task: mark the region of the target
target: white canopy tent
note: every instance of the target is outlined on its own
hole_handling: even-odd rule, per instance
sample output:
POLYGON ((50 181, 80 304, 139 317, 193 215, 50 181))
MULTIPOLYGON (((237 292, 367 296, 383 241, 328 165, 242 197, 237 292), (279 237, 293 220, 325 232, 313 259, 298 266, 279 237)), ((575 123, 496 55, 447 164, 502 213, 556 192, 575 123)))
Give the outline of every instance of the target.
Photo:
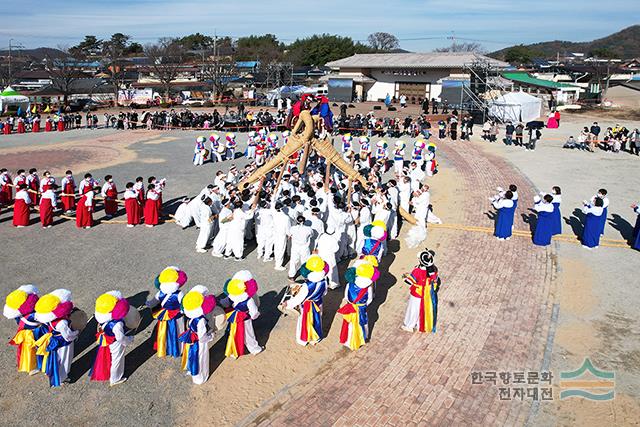
POLYGON ((0 93, 0 111, 4 112, 9 107, 21 108, 24 113, 28 110, 30 102, 28 96, 21 95, 9 86, 0 93))
POLYGON ((536 97, 523 92, 509 92, 489 102, 489 116, 503 123, 508 121, 515 122, 521 122, 526 123, 539 118, 542 112, 542 100, 536 97))
POLYGON ((290 96, 293 100, 299 98, 302 94, 307 93, 313 93, 313 89, 302 85, 297 85, 295 86, 282 86, 278 88, 272 90, 267 93, 267 99, 270 104, 276 99, 283 99, 290 96))

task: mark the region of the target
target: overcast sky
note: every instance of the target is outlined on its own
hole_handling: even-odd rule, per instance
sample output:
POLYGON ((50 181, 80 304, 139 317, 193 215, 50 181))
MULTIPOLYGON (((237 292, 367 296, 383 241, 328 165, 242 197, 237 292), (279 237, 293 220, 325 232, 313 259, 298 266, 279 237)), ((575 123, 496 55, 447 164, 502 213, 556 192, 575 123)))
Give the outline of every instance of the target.
POLYGON ((10 38, 28 48, 77 44, 88 33, 104 39, 114 32, 124 32, 143 45, 163 36, 181 36, 196 32, 236 37, 253 34, 273 33, 285 42, 316 33, 338 34, 365 41, 368 34, 377 31, 393 32, 401 41, 401 48, 413 51, 427 51, 452 43, 447 38, 454 33, 457 38, 479 41, 488 52, 513 44, 553 40, 586 41, 605 36, 638 22, 637 0, 609 0, 605 3, 593 0, 538 0, 533 2, 518 0, 476 0, 465 2, 445 0, 332 0, 319 1, 256 0, 187 0, 183 1, 153 0, 66 0, 55 2, 24 0, 17 1, 3 0, 0 46, 6 49, 10 38))

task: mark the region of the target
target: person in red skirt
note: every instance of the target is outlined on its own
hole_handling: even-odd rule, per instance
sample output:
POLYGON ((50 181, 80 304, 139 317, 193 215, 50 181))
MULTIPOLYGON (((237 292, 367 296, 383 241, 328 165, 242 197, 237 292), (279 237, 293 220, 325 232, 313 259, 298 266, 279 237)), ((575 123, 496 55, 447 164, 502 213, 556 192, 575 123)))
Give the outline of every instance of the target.
POLYGON ((133 188, 137 193, 137 198, 139 203, 140 211, 141 213, 143 209, 145 202, 145 197, 144 178, 142 177, 137 177, 133 188))
POLYGON ((61 132, 65 130, 65 123, 64 118, 63 116, 59 116, 57 124, 57 129, 60 133, 61 132))
POLYGON ((53 122, 52 120, 48 115, 45 121, 45 132, 49 132, 53 131, 53 122))
POLYGON ((93 188, 97 185, 97 181, 93 179, 91 174, 87 172, 84 176, 84 179, 80 182, 78 190, 81 195, 93 190, 93 188))
POLYGON ((74 210, 76 206, 75 197, 75 193, 76 187, 74 178, 71 170, 67 170, 64 177, 61 181, 62 193, 68 195, 61 196, 61 199, 65 212, 70 212, 74 210))
POLYGON ((42 194, 39 207, 40 207, 40 220, 43 228, 51 228, 53 221, 53 213, 56 208, 57 210, 57 200, 56 191, 58 188, 57 184, 53 183, 54 184, 49 185, 47 190, 45 190, 42 194))
POLYGON ((23 184, 27 184, 26 179, 26 173, 24 169, 18 169, 17 172, 16 176, 14 180, 13 184, 16 189, 16 193, 18 190, 19 186, 23 184))
POLYGON ((8 118, 4 123, 4 125, 2 128, 2 130, 3 134, 7 135, 11 134, 12 126, 8 118))
POLYGON ((37 115, 33 118, 32 123, 32 131, 33 133, 37 133, 40 132, 40 117, 41 116, 37 115))
POLYGON ((105 182, 102 188, 101 194, 104 200, 104 206, 105 214, 107 219, 111 219, 116 213, 118 209, 117 189, 115 184, 113 181, 112 175, 105 175, 105 182))
POLYGON ((26 183, 29 188, 30 192, 31 204, 33 206, 39 204, 39 197, 38 193, 40 189, 40 179, 37 173, 37 169, 33 168, 29 170, 29 174, 26 178, 26 183))
POLYGON ((100 187, 96 186, 82 195, 78 202, 76 210, 76 227, 81 228, 89 229, 93 224, 94 199, 95 195, 100 192, 100 187))
POLYGON ((13 197, 12 185, 13 183, 10 174, 6 168, 2 168, 0 171, 0 205, 10 205, 12 201, 13 197))
POLYGON ((27 190, 27 184, 20 184, 16 193, 15 198, 14 206, 13 225, 18 228, 21 228, 29 225, 30 219, 30 209, 31 199, 27 190))
POLYGON ((159 203, 160 193, 156 190, 156 186, 153 184, 149 184, 147 189, 145 206, 144 209, 144 221, 146 227, 152 227, 159 224, 159 203))
POLYGON ((26 132, 26 130, 24 120, 22 117, 18 117, 17 122, 17 133, 21 134, 26 132))
POLYGON ((41 193, 43 193, 49 189, 52 184, 55 184, 55 179, 48 170, 43 173, 43 177, 40 181, 40 185, 39 188, 41 193))
POLYGON ((153 184, 155 189, 156 193, 158 193, 158 202, 157 200, 158 207, 158 211, 159 215, 162 215, 162 206, 163 204, 162 193, 165 187, 166 183, 166 178, 163 178, 159 180, 157 180, 155 176, 152 176, 148 178, 148 182, 149 184, 153 184))
POLYGON ((126 189, 124 193, 125 207, 127 218, 127 227, 131 228, 136 225, 140 224, 141 210, 141 206, 138 200, 138 192, 134 188, 134 183, 129 181, 126 185, 126 189))

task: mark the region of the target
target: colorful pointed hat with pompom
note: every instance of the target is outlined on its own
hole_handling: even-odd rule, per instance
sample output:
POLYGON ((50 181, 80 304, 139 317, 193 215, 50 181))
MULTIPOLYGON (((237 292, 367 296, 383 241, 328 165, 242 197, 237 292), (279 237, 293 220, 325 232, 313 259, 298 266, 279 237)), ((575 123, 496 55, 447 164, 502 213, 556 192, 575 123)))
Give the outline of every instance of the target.
POLYGON ((283 138, 287 138, 291 135, 290 131, 286 130, 282 132, 282 134, 283 138))
POLYGON ((95 308, 95 317, 97 322, 101 324, 114 320, 122 320, 128 313, 130 305, 126 298, 123 297, 120 291, 113 290, 101 295, 96 299, 95 308))
POLYGON ((35 317, 38 322, 45 323, 67 317, 73 309, 73 303, 71 300, 71 291, 64 289, 57 289, 50 293, 46 294, 39 298, 35 306, 35 317))
POLYGON ((196 142, 199 143, 205 143, 206 141, 206 137, 202 136, 198 136, 196 139, 196 142))
POLYGON ((370 224, 366 225, 363 230, 365 237, 376 240, 385 240, 387 236, 387 232, 386 225, 382 220, 376 220, 370 224))
POLYGON ((219 141, 220 137, 218 134, 211 134, 209 138, 209 139, 211 142, 215 142, 219 141))
POLYGON ((325 279, 329 271, 329 267, 328 263, 323 260, 320 256, 316 255, 311 255, 307 260, 300 268, 299 272, 303 277, 311 282, 319 282, 324 279, 325 279))
POLYGON ((388 146, 387 142, 384 140, 379 140, 376 145, 380 148, 387 148, 388 146))
POLYGON ((252 297, 257 293, 258 287, 257 283, 250 272, 247 270, 243 270, 238 272, 230 279, 226 281, 223 291, 233 302, 240 302, 252 297))
POLYGON ((429 151, 435 152, 437 148, 436 144, 432 143, 428 143, 426 147, 429 151))
POLYGON ((35 311, 35 306, 39 298, 38 294, 38 290, 36 286, 30 284, 24 285, 13 291, 6 297, 3 313, 4 316, 9 319, 15 319, 22 316, 27 316, 35 311))
POLYGON ((352 141, 353 138, 351 134, 349 133, 347 133, 342 136, 342 140, 345 142, 349 142, 352 141))
POLYGON ((187 279, 186 273, 175 266, 169 266, 164 269, 156 278, 154 283, 155 287, 161 291, 166 294, 170 294, 176 292, 186 283, 187 279))
POLYGON ((401 140, 397 140, 395 143, 395 146, 398 148, 404 148, 406 147, 406 143, 405 142, 401 140))
POLYGON ((278 140, 278 135, 274 133, 270 133, 267 139, 267 141, 270 143, 276 143, 278 140))
POLYGON ((181 307, 183 312, 188 318, 193 319, 206 315, 212 312, 216 305, 216 300, 214 296, 209 294, 209 290, 205 286, 197 285, 192 288, 188 293, 186 293, 181 302, 181 307))
POLYGON ((227 132, 225 136, 226 140, 230 142, 235 141, 235 137, 236 137, 234 133, 230 132, 227 132))
MULTIPOLYGON (((378 280, 380 274, 378 268, 372 264, 365 258, 361 258, 356 261, 352 267, 348 268, 345 274, 345 278, 348 283, 352 283, 361 288, 365 288, 369 286, 373 283, 378 280)), ((377 259, 376 264, 377 266, 377 259)))
POLYGON ((369 143, 370 140, 369 139, 367 136, 361 136, 359 139, 360 144, 365 144, 369 143))

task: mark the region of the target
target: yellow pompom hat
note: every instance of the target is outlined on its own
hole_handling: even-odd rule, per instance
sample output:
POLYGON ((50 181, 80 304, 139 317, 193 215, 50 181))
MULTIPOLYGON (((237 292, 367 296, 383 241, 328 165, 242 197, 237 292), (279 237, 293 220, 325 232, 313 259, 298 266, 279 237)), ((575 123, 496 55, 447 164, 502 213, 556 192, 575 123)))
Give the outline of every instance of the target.
POLYGON ((323 260, 320 256, 314 254, 309 257, 305 263, 301 266, 299 271, 300 275, 311 282, 319 282, 326 278, 329 271, 329 267, 328 263, 323 260))
POLYGON ((240 302, 252 297, 252 296, 256 294, 258 287, 257 283, 250 272, 247 270, 243 270, 236 273, 231 279, 227 280, 224 286, 224 293, 228 295, 231 300, 235 302, 240 302))
POLYGON ((3 313, 4 316, 9 319, 14 319, 31 314, 35 311, 35 306, 39 298, 38 294, 38 290, 36 286, 31 284, 24 285, 13 291, 6 297, 3 313))
POLYGON ((169 294, 177 292, 187 281, 187 277, 186 273, 175 266, 168 266, 155 278, 155 287, 164 293, 169 294))
POLYGON ((188 293, 186 293, 181 302, 181 308, 186 317, 193 319, 209 314, 216 306, 216 301, 214 296, 209 294, 209 290, 205 286, 197 285, 192 288, 188 293))
POLYGON ((73 309, 73 304, 71 300, 72 296, 71 291, 64 289, 57 289, 50 293, 43 295, 37 302, 35 306, 35 319, 41 323, 45 323, 66 317, 70 314, 73 309))
POLYGON ((130 306, 127 300, 122 295, 120 291, 113 290, 99 296, 96 300, 94 314, 97 322, 101 324, 114 320, 122 320, 127 315, 130 306))

